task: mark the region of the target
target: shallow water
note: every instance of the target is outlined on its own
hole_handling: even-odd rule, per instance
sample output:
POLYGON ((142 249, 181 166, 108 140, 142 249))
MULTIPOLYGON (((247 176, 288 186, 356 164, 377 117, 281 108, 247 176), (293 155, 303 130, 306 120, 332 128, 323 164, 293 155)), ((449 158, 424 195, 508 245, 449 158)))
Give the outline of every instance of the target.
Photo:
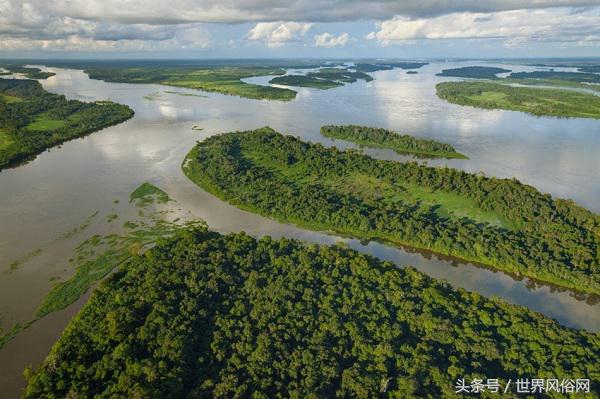
MULTIPOLYGON (((183 175, 179 164, 196 141, 220 132, 251 129, 268 125, 280 131, 341 148, 354 147, 348 143, 321 137, 319 127, 324 124, 360 124, 390 128, 401 132, 451 143, 470 160, 428 160, 431 165, 446 165, 499 177, 515 177, 555 196, 570 198, 600 213, 600 120, 538 117, 512 111, 484 110, 450 104, 436 98, 435 82, 451 79, 434 76, 440 69, 471 65, 475 63, 436 63, 422 67, 415 76, 400 70, 375 72, 373 82, 359 82, 331 90, 298 89, 298 97, 292 102, 259 101, 164 86, 109 83, 91 80, 80 70, 48 68, 58 75, 41 82, 47 90, 85 101, 108 99, 129 105, 137 112, 133 119, 45 152, 26 165, 0 172, 0 317, 4 328, 28 320, 52 285, 49 278, 69 275, 74 271, 66 264, 75 244, 95 233, 106 234, 117 227, 99 222, 71 240, 62 241, 56 239, 94 213, 127 212, 128 195, 142 182, 149 181, 163 189, 183 207, 208 223, 211 228, 223 232, 245 231, 256 236, 290 237, 326 244, 344 240, 353 248, 402 265, 410 264, 434 277, 445 279, 455 286, 501 298, 543 313, 568 326, 600 332, 600 305, 597 298, 513 278, 505 274, 424 253, 396 248, 377 243, 365 243, 285 225, 235 208, 198 188, 183 175), (39 248, 44 251, 12 273, 4 272, 14 260, 39 248), (164 91, 206 95, 202 97, 171 94, 164 91), (191 130, 196 124, 204 130, 191 130)), ((39 362, 49 349, 49 345, 66 323, 69 317, 53 317, 35 324, 44 326, 24 333, 0 351, 0 361, 4 371, 0 377, 0 392, 16 394, 24 382, 19 377, 23 364, 39 362)), ((411 159, 385 150, 364 150, 371 155, 388 159, 411 159)), ((498 64, 514 71, 534 70, 530 67, 498 64)), ((248 80, 266 85, 268 76, 248 80)))

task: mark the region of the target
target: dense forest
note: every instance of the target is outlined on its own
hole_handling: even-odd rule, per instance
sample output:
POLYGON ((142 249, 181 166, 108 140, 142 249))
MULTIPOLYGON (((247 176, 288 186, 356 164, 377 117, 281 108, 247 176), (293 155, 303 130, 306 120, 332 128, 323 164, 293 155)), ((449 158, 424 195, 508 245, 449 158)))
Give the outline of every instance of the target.
MULTIPOLYGON (((430 278, 411 268, 402 269, 348 249, 304 244, 295 240, 263 238, 258 241, 242 233, 225 235, 198 229, 181 232, 174 238, 163 240, 143 255, 133 257, 97 288, 81 312, 73 319, 38 370, 25 372, 29 382, 23 398, 204 398, 227 397, 254 398, 428 398, 463 397, 456 393, 456 380, 498 378, 503 388, 510 379, 513 383, 506 397, 518 397, 514 385, 516 378, 590 379, 590 398, 597 398, 600 380, 600 336, 570 329, 527 309, 454 288, 430 278)), ((490 398, 498 396, 488 391, 479 395, 490 398)), ((547 397, 564 397, 560 393, 548 393, 547 397)))
POLYGON ((538 116, 575 117, 590 118, 600 118, 600 96, 589 93, 555 88, 534 88, 513 86, 492 82, 470 81, 463 81, 459 82, 444 82, 436 84, 436 92, 439 97, 452 103, 490 109, 502 109, 526 112, 538 116))
POLYGON ((201 90, 256 99, 263 99, 288 101, 295 98, 296 92, 290 89, 251 84, 243 82, 242 79, 258 76, 275 75, 284 75, 284 70, 277 67, 231 66, 210 66, 202 67, 180 66, 167 66, 159 67, 141 66, 137 67, 125 66, 97 66, 87 65, 85 71, 93 79, 97 79, 109 82, 136 83, 153 83, 201 90))
POLYGON ((0 169, 25 161, 51 147, 66 141, 124 121, 132 117, 134 112, 127 106, 106 101, 87 103, 74 100, 67 100, 64 96, 50 93, 44 90, 37 81, 16 79, 0 79, 0 169))
POLYGON ((305 75, 288 75, 276 77, 270 80, 269 83, 322 89, 328 89, 338 87, 348 83, 353 83, 360 79, 367 81, 373 80, 373 77, 364 72, 356 71, 352 71, 347 68, 322 68, 313 72, 309 72, 305 75))
POLYGON ((413 162, 406 163, 378 160, 354 151, 341 151, 282 135, 268 128, 253 131, 232 133, 211 137, 200 143, 189 153, 183 165, 186 175, 206 190, 242 208, 281 220, 317 230, 330 230, 366 239, 378 239, 425 249, 481 263, 516 274, 592 293, 600 293, 600 217, 568 200, 555 199, 513 179, 496 179, 448 168, 435 168, 413 162))
POLYGON ((345 84, 340 82, 330 80, 322 79, 321 78, 303 75, 285 75, 276 77, 270 80, 269 83, 274 84, 290 86, 303 87, 313 88, 320 89, 329 89, 342 86, 345 84))
POLYGON ((26 77, 30 79, 46 79, 56 74, 52 72, 45 72, 38 68, 34 67, 26 67, 22 65, 12 64, 0 64, 0 68, 6 69, 12 73, 17 73, 22 74, 26 77))
POLYGON ((328 125, 320 127, 321 134, 326 137, 341 139, 367 146, 392 149, 398 153, 408 153, 428 157, 461 158, 468 158, 454 150, 453 146, 433 140, 421 139, 408 135, 404 135, 386 129, 363 126, 351 125, 328 125))
POLYGON ((463 67, 451 69, 445 69, 441 72, 436 75, 438 76, 461 77, 468 78, 491 79, 497 78, 497 74, 502 73, 507 73, 512 71, 507 69, 496 67, 474 66, 466 66, 468 67, 463 67))

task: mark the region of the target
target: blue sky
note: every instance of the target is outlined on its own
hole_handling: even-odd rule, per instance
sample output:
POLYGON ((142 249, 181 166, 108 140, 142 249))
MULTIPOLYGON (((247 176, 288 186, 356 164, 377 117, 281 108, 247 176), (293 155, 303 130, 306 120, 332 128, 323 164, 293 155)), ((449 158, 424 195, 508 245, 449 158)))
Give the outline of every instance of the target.
POLYGON ((406 58, 472 57, 555 57, 600 56, 600 0, 459 0, 377 0, 373 1, 339 0, 159 0, 0 0, 0 57, 85 58, 106 57, 225 58, 300 57, 309 58, 332 57, 383 57, 406 58))

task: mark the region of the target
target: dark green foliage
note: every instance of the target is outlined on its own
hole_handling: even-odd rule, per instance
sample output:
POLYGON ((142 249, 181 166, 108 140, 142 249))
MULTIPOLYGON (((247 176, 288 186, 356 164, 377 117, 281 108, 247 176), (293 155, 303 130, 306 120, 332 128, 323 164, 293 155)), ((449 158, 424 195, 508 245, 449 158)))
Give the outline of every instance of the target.
POLYGON ((38 82, 30 80, 6 79, 0 79, 0 169, 25 161, 51 147, 74 138, 93 132, 108 126, 120 123, 132 117, 135 112, 127 106, 106 101, 90 103, 86 103, 74 100, 68 100, 63 96, 50 93, 44 90, 38 82), (19 101, 3 101, 3 96, 14 99, 19 101))
POLYGON ((395 68, 406 69, 417 69, 429 63, 413 62, 390 62, 388 63, 357 63, 355 66, 356 71, 365 72, 374 72, 382 70, 391 70, 395 68))
POLYGON ((206 398, 229 397, 252 398, 367 398, 460 397, 453 392, 456 378, 498 378, 504 382, 518 378, 590 378, 593 393, 599 388, 600 336, 564 328, 547 318, 523 308, 450 287, 410 268, 402 269, 348 249, 303 244, 293 240, 254 239, 242 233, 223 235, 201 229, 183 232, 174 238, 162 241, 143 256, 133 258, 101 284, 82 311, 74 318, 39 369, 28 375, 29 383, 23 398, 206 398))
POLYGON ((301 75, 287 75, 283 76, 276 77, 270 80, 269 83, 274 84, 286 85, 288 86, 305 87, 321 89, 328 89, 343 86, 343 83, 309 76, 301 75))
POLYGON ((305 75, 288 75, 272 78, 269 83, 276 84, 323 89, 329 89, 342 86, 346 83, 353 83, 360 79, 367 81, 374 80, 371 76, 365 73, 356 71, 351 71, 345 68, 322 68, 315 72, 310 72, 305 75))
POLYGON ((372 81, 373 77, 365 73, 357 71, 351 71, 347 69, 343 68, 322 68, 315 72, 310 72, 305 76, 311 77, 333 81, 347 83, 353 83, 360 79, 367 81, 372 81))
POLYGON ((533 79, 556 80, 585 83, 600 83, 600 74, 596 73, 567 72, 547 71, 535 71, 533 72, 519 72, 510 74, 508 78, 523 79, 533 79))
POLYGON ((496 74, 503 73, 507 73, 512 71, 502 68, 495 67, 475 66, 470 66, 466 67, 463 67, 451 69, 444 69, 442 72, 437 74, 437 76, 463 77, 468 78, 493 79, 497 78, 496 74))
POLYGON ((344 125, 340 126, 332 125, 321 126, 321 134, 327 137, 337 138, 347 140, 359 144, 370 146, 392 149, 399 153, 410 153, 427 157, 466 158, 465 156, 457 152, 451 145, 438 142, 434 140, 420 139, 407 135, 403 135, 386 129, 352 125, 344 125))
MULTIPOLYGON (((519 87, 498 83, 501 79, 494 82, 473 81, 451 82, 437 83, 436 92, 439 97, 450 102, 461 105, 467 105, 489 109, 505 109, 525 112, 539 116, 573 117, 592 118, 600 118, 600 96, 584 92, 554 88, 539 88, 519 87)), ((523 82, 533 81, 528 79, 523 82)))
POLYGON ((13 64, 4 65, 0 64, 0 68, 1 67, 13 73, 19 73, 24 74, 27 78, 32 79, 48 79, 46 78, 56 75, 52 72, 44 72, 40 69, 35 67, 26 67, 22 65, 11 65, 13 64))
POLYGON ((193 149, 184 163, 184 170, 188 177, 205 189, 240 207, 284 221, 319 230, 331 230, 367 239, 380 239, 427 249, 443 254, 479 262, 513 273, 592 293, 600 293, 600 217, 567 200, 555 199, 515 180, 489 178, 449 168, 434 168, 419 164, 377 160, 353 151, 343 151, 303 142, 296 138, 281 135, 267 127, 256 131, 225 134, 208 138, 193 149), (466 217, 440 215, 437 211, 438 205, 406 200, 405 193, 415 187, 439 196, 453 195, 473 203, 476 209, 496 213, 500 219, 508 221, 504 227, 466 217), (376 181, 364 191, 351 185, 357 183, 376 181), (352 176, 360 176, 351 183, 347 183, 352 176))

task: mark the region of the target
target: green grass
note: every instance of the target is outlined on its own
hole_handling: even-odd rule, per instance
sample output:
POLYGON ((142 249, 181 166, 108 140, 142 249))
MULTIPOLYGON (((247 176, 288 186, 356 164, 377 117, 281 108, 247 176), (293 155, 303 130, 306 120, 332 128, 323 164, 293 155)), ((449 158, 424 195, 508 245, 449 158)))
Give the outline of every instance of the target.
POLYGON ((19 97, 15 96, 6 94, 1 94, 0 92, 0 101, 9 104, 14 103, 18 103, 24 101, 19 97))
POLYGON ((14 139, 4 130, 0 128, 0 150, 3 150, 8 148, 14 143, 14 139))
POLYGON ((488 109, 502 109, 526 112, 538 116, 574 117, 591 118, 600 118, 600 97, 594 94, 562 89, 556 89, 520 87, 511 86, 499 83, 478 81, 470 82, 444 82, 436 85, 437 96, 454 104, 473 106, 488 109))
POLYGON ((30 123, 27 127, 27 129, 35 131, 49 131, 58 129, 66 125, 66 120, 61 120, 51 119, 47 116, 43 115, 39 115, 41 116, 36 117, 34 122, 30 123))

